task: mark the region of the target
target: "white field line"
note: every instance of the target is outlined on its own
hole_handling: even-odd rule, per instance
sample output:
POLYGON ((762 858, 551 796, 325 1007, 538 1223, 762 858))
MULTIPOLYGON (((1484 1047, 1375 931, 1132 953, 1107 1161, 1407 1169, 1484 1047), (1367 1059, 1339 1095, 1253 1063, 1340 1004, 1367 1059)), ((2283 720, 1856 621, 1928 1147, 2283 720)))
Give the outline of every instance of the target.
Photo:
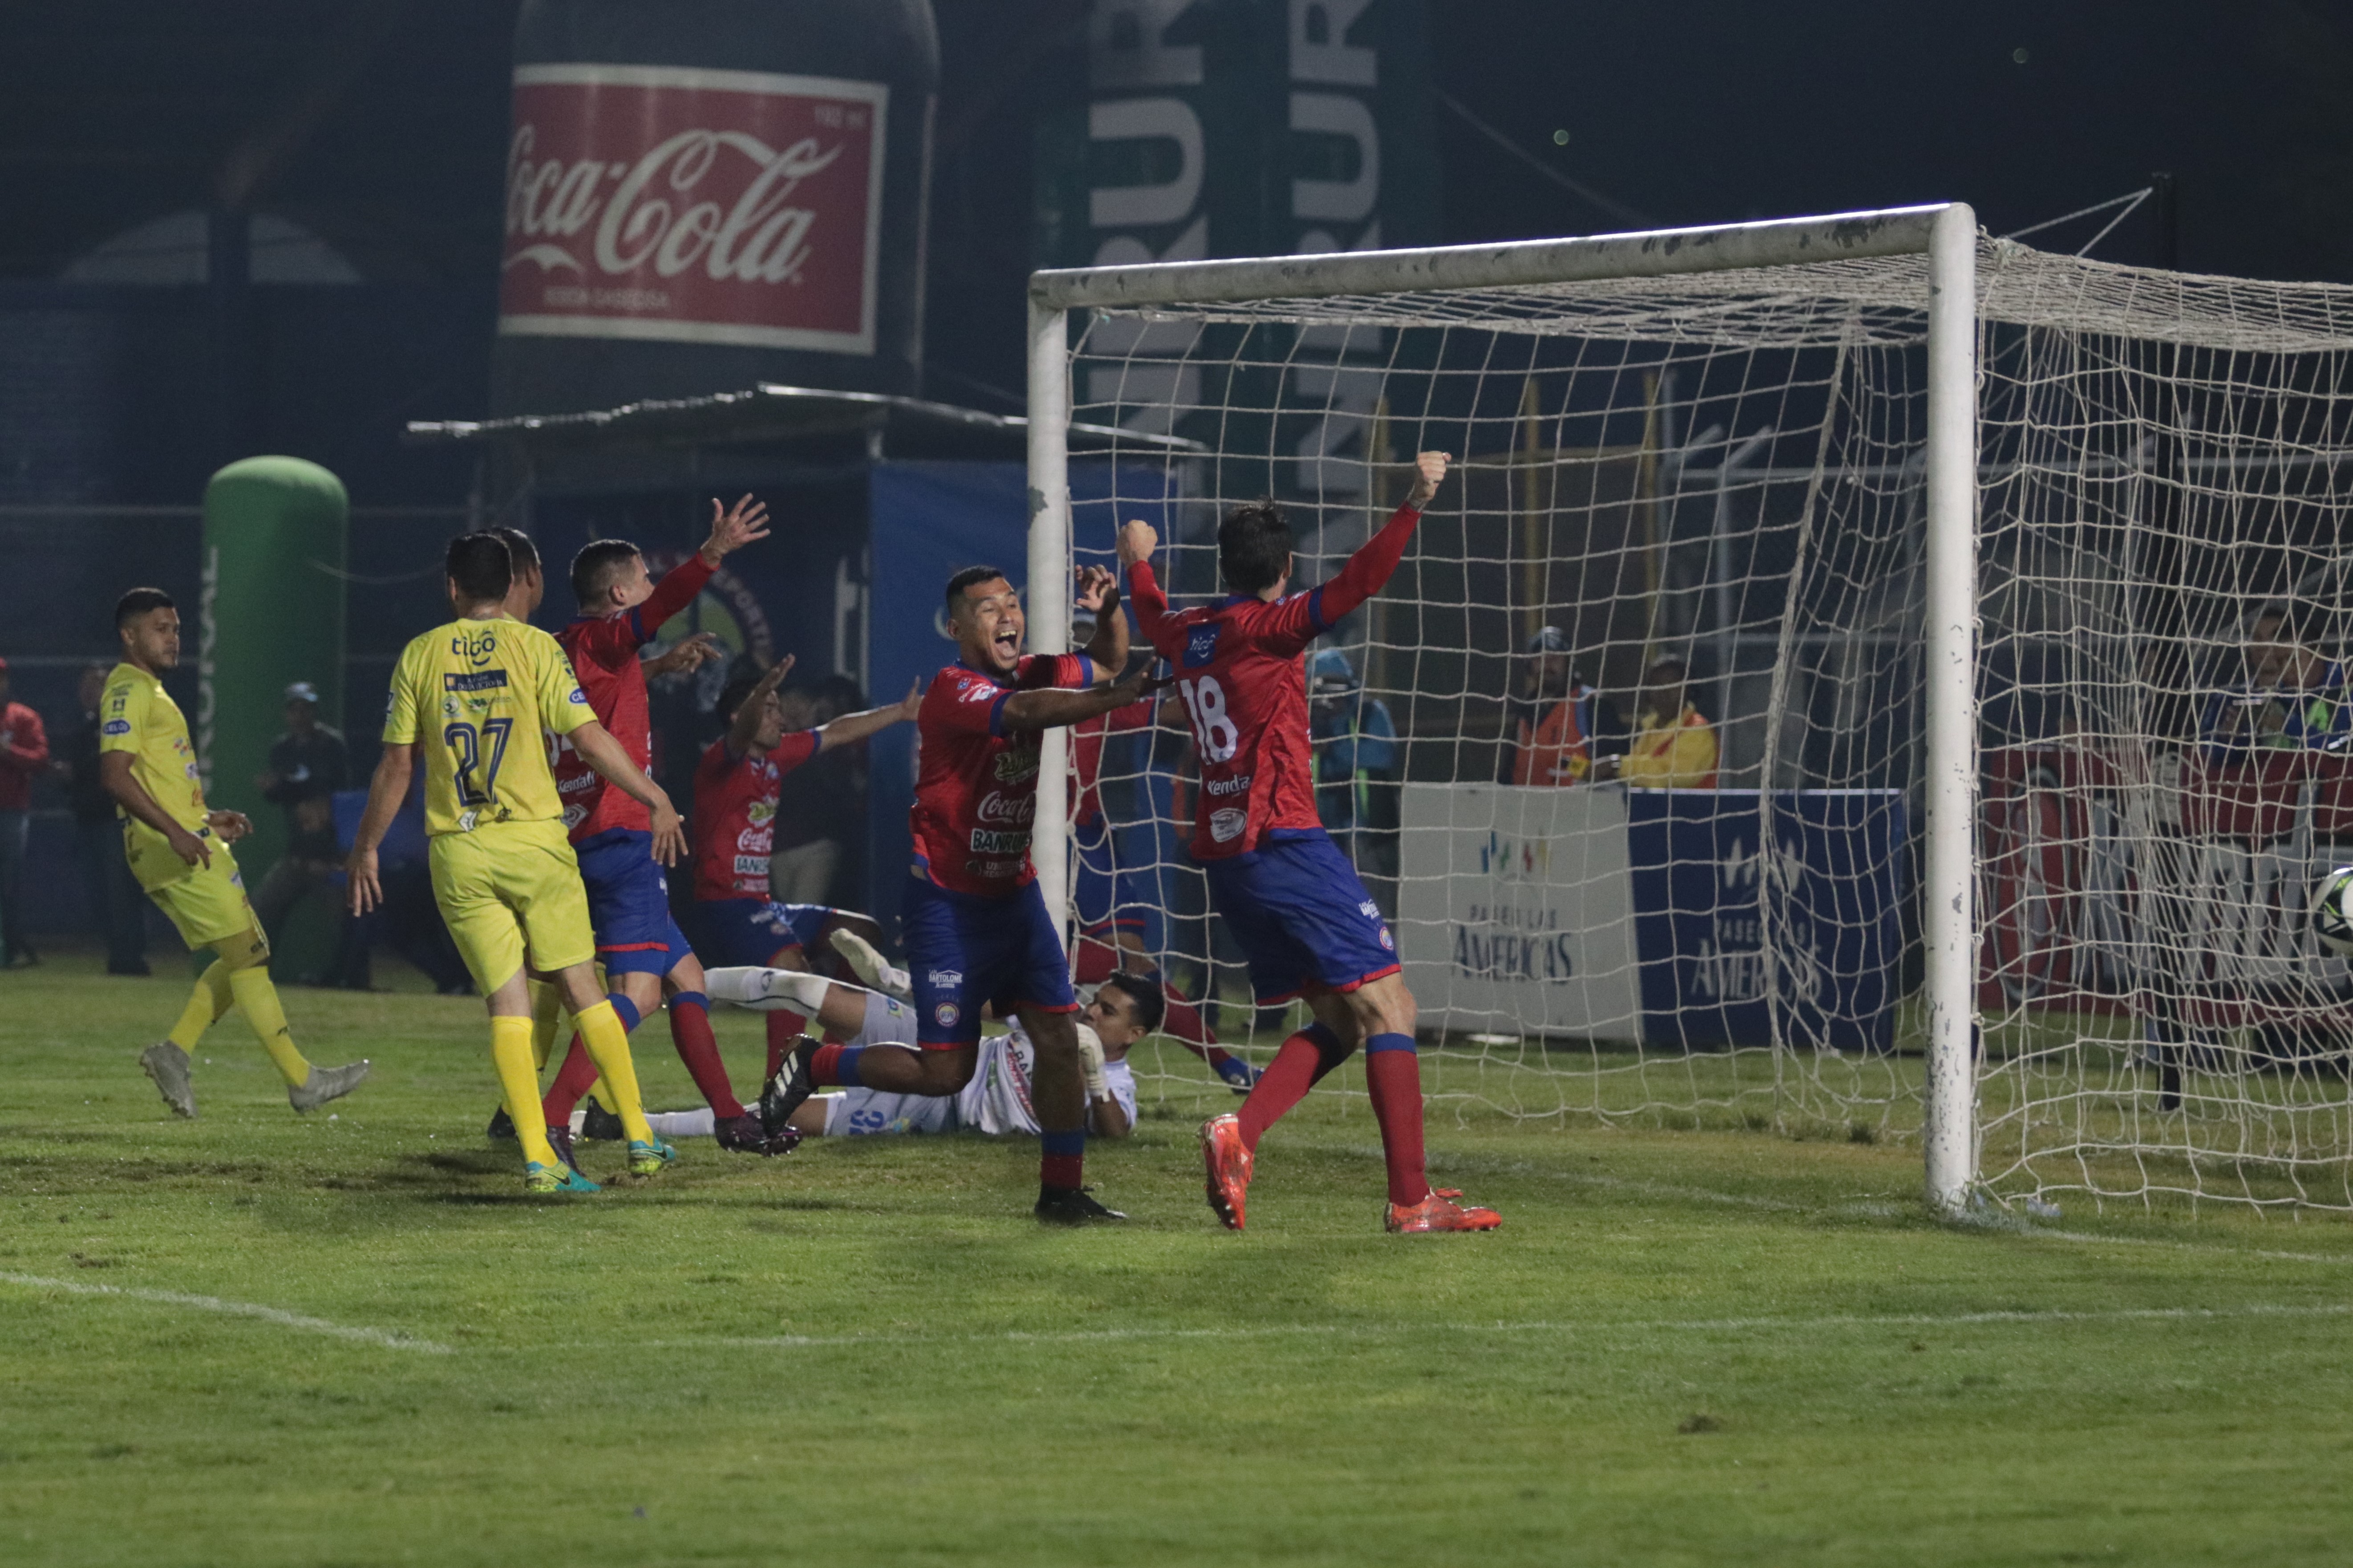
POLYGON ((245 1318, 389 1349, 418 1351, 440 1354, 451 1353, 451 1347, 396 1332, 344 1324, 259 1304, 235 1301, 216 1297, 142 1288, 120 1287, 0 1271, 0 1284, 93 1297, 110 1297, 245 1318))
MULTIPOLYGON (((1365 1338, 1398 1335, 1418 1336, 1558 1333, 1598 1337, 1631 1333, 1716 1332, 1812 1332, 1842 1328, 1930 1328, 1976 1325, 2219 1321, 2251 1319, 2313 1319, 2353 1316, 2353 1303, 2296 1305, 2259 1303, 2230 1308, 2168 1308, 2076 1310, 2000 1310, 1957 1313, 1841 1314, 1806 1317, 1764 1317, 1566 1322, 1549 1321, 1414 1323, 1334 1323, 1195 1328, 1154 1327, 1040 1331, 1017 1330, 959 1335, 790 1335, 627 1342, 643 1349, 757 1348, 788 1349, 935 1344, 1063 1344, 1096 1342, 1223 1340, 1282 1337, 1365 1338)), ((584 1348, 576 1342, 543 1348, 570 1352, 584 1348)))

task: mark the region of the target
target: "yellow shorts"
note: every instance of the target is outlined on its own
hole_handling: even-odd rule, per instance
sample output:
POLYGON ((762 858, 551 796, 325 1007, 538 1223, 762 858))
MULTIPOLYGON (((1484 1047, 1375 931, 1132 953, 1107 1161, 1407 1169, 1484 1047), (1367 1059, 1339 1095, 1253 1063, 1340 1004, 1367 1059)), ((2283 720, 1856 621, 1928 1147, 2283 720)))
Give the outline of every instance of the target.
POLYGON ((548 973, 592 961, 596 953, 586 894, 565 827, 560 820, 486 824, 471 831, 437 835, 429 841, 429 865, 436 900, 452 937, 483 995, 490 994, 523 967, 527 950, 531 968, 548 973))
POLYGON ((233 852, 214 835, 205 836, 211 851, 209 865, 190 866, 178 858, 158 835, 126 835, 126 848, 133 872, 148 895, 167 916, 191 951, 203 948, 250 931, 258 934, 261 927, 252 910, 233 852))

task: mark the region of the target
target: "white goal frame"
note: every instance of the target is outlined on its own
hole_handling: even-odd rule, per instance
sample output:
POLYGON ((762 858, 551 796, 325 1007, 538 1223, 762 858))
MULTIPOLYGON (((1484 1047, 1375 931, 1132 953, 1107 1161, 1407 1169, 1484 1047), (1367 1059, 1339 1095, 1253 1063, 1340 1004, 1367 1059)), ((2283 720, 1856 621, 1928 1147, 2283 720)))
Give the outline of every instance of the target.
MULTIPOLYGON (((1967 1201, 1978 1174, 1975 1047, 1978 950, 1973 905, 1976 798, 1977 542, 1978 508, 1977 223, 1969 205, 1955 203, 1810 217, 1503 244, 1035 271, 1030 279, 1028 367, 1029 628, 1037 652, 1068 652, 1071 552, 1068 439, 1071 414, 1069 317, 1073 310, 1388 294, 1644 278, 1911 255, 1928 257, 1926 479, 1926 817, 1922 879, 1926 1036, 1924 1147, 1926 1198, 1936 1209, 1954 1213, 1967 1201)), ((1034 843, 1058 847, 1068 840, 1068 731, 1050 729, 1042 738, 1034 843)), ((1049 910, 1067 927, 1070 891, 1067 854, 1039 855, 1037 876, 1049 910)))

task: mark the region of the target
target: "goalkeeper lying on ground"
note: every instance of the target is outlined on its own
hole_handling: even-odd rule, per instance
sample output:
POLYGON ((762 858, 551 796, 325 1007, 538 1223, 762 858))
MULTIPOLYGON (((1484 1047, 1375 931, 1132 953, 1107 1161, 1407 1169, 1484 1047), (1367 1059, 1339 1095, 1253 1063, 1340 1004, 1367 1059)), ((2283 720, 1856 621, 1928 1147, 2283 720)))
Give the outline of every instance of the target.
MULTIPOLYGON (((984 1038, 973 1079, 955 1096, 897 1094, 859 1088, 813 1098, 792 1112, 788 1124, 803 1136, 973 1131, 993 1135, 1038 1135, 1039 1126, 1031 1100, 1032 1047, 1017 1021, 1005 1035, 984 1038)), ((706 972, 710 997, 759 1010, 789 1009, 807 1014, 830 1036, 849 1037, 849 1049, 916 1048, 916 1016, 911 1006, 891 997, 803 972, 754 968, 722 968, 706 972)), ((1082 1012, 1081 1053, 1088 1102, 1088 1131, 1095 1136, 1123 1137, 1131 1132, 1138 1104, 1134 1076, 1125 1058, 1134 1043, 1156 1028, 1166 1005, 1158 986, 1149 976, 1119 973, 1105 980, 1082 1012)), ((708 1135, 709 1111, 679 1112, 656 1118, 666 1137, 708 1135)))

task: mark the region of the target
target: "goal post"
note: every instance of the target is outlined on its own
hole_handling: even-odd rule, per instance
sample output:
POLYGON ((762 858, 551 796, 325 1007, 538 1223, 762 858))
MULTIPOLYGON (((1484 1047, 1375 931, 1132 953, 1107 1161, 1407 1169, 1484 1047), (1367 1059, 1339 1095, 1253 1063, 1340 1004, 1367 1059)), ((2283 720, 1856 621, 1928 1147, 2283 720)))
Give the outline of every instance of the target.
MULTIPOLYGON (((1032 275, 1029 303, 1029 430, 1030 629, 1039 652, 1066 650, 1071 547, 1066 434, 1072 413, 1068 315, 1078 310, 1142 311, 1274 300, 1485 290, 1779 268, 1901 256, 1928 256, 1929 427, 1926 445, 1928 600, 1926 847, 1921 873, 1926 1020, 1926 1189, 1929 1203, 1949 1211, 1963 1203, 1976 1174, 1972 1053, 1976 957, 1970 888, 1975 803, 1976 226, 1968 205, 1946 205, 1599 237, 1433 248, 1046 270, 1032 275)), ((1041 752, 1036 843, 1052 847, 1065 842, 1069 751, 1061 731, 1052 731, 1041 752)), ((1050 909, 1067 924, 1070 913, 1067 855, 1040 854, 1039 880, 1050 909)))
MULTIPOLYGON (((2353 1210, 2353 957, 2322 938, 2313 900, 2353 855, 2353 287, 2202 277, 2052 255, 1984 236, 1958 204, 1596 238, 1039 272, 1032 279, 1032 630, 1041 649, 1064 646, 1071 567, 1108 560, 1114 515, 1157 519, 1167 591, 1190 603, 1219 594, 1214 524, 1232 504, 1271 495, 1292 521, 1303 585, 1327 577, 1402 496, 1415 449, 1441 447, 1458 463, 1386 590, 1316 642, 1306 668, 1317 812, 1388 922, 1429 1037, 1423 1069, 1434 1114, 1918 1142, 1929 1202, 2227 1203, 2353 1210), (1071 459, 1066 429, 1121 434, 1071 459)), ((1227 1044, 1262 1050, 1287 1018, 1252 1011, 1240 962, 1183 846, 1192 812, 1187 725, 1131 710, 1125 731, 1052 742, 1045 766, 1100 780, 1072 820, 1050 782, 1040 801, 1041 876, 1099 972, 1106 941, 1156 962, 1227 1044)), ((1155 1044, 1137 1068, 1157 1095, 1208 1103, 1199 1063, 1155 1044)))

